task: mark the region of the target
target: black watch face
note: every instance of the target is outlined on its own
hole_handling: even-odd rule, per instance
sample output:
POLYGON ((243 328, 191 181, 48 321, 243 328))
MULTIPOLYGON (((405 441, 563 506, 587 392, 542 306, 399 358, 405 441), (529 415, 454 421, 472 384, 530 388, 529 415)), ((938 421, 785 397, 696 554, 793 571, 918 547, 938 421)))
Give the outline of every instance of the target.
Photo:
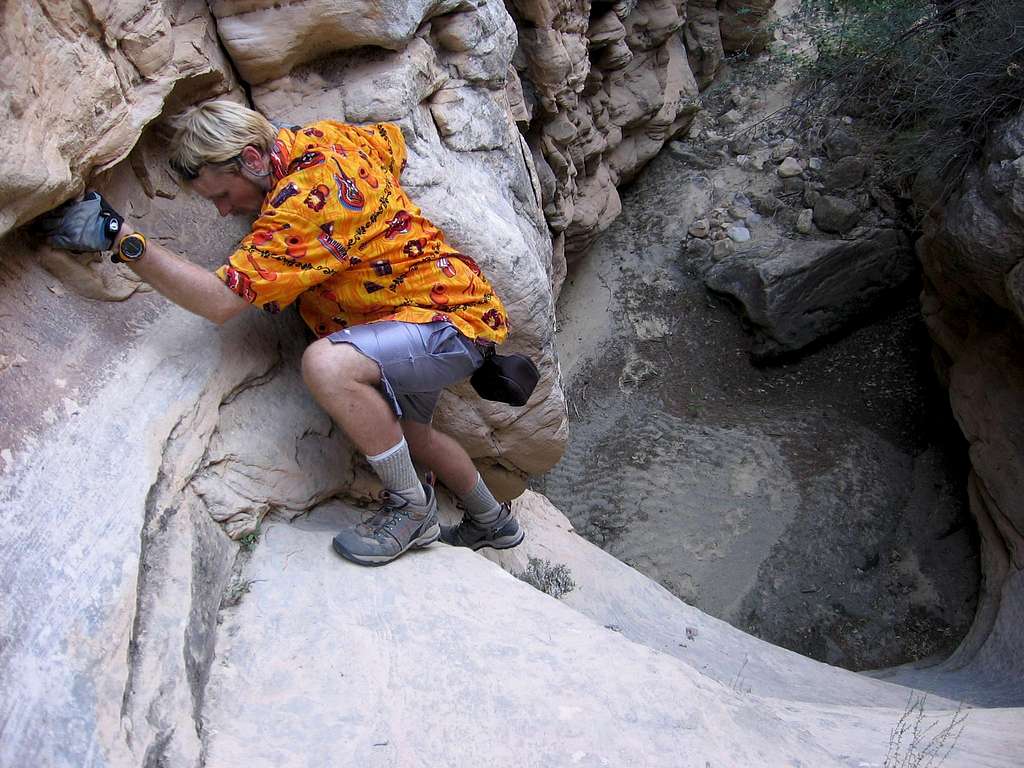
POLYGON ((130 235, 123 239, 120 245, 120 249, 122 256, 130 260, 137 259, 143 254, 144 248, 144 243, 140 238, 130 235))

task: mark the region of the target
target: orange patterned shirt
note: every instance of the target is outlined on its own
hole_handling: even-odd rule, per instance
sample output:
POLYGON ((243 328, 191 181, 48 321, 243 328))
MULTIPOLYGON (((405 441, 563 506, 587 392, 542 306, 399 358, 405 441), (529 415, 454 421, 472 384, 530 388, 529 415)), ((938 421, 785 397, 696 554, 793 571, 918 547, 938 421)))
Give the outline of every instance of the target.
POLYGON ((217 274, 236 294, 267 311, 277 312, 297 299, 302 317, 319 338, 348 326, 383 320, 425 323, 447 319, 467 337, 502 342, 508 333, 506 311, 474 260, 455 251, 400 187, 399 178, 407 153, 400 129, 391 123, 359 127, 325 120, 303 128, 280 130, 271 154, 274 183, 251 230, 217 274))

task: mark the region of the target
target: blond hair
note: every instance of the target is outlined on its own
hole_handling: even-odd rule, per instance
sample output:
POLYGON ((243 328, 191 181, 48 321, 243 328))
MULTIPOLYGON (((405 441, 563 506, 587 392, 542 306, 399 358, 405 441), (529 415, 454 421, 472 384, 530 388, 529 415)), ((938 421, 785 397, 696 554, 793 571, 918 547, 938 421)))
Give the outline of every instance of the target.
POLYGON ((221 100, 209 102, 190 109, 177 122, 177 129, 172 144, 171 166, 188 180, 195 179, 204 165, 226 165, 236 163, 239 155, 246 146, 252 145, 264 152, 269 152, 275 139, 277 131, 263 115, 234 102, 221 100))

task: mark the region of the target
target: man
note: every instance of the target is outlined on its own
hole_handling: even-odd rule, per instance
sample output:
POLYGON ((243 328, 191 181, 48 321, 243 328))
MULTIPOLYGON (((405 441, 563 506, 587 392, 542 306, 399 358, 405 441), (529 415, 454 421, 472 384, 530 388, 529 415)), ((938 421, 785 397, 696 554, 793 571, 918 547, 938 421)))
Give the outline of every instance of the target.
POLYGON ((386 489, 381 508, 370 520, 335 536, 334 547, 344 558, 365 565, 381 565, 412 549, 438 540, 473 548, 518 546, 524 535, 507 504, 500 504, 488 490, 465 450, 453 439, 433 428, 431 420, 441 389, 469 376, 482 362, 481 344, 501 343, 508 333, 505 309, 475 262, 453 249, 400 188, 399 178, 407 154, 400 130, 390 123, 360 127, 328 121, 278 130, 259 113, 224 100, 197 107, 183 118, 173 144, 172 165, 193 189, 216 206, 221 216, 239 213, 256 214, 252 229, 224 265, 213 274, 139 234, 94 192, 49 218, 45 226, 54 245, 75 250, 111 248, 144 280, 179 306, 221 324, 253 305, 275 314, 297 299, 301 316, 317 336, 302 358, 303 377, 313 395, 367 459, 386 489), (429 468, 460 500, 466 511, 461 524, 441 531, 433 487, 421 483, 412 460, 429 468))

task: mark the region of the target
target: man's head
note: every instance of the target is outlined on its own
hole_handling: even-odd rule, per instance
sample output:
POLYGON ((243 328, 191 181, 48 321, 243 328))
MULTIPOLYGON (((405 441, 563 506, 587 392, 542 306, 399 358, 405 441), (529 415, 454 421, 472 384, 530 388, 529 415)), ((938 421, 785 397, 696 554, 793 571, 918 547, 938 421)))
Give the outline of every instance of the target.
POLYGON ((180 121, 173 143, 171 165, 200 195, 213 202, 222 216, 238 213, 258 213, 265 194, 273 186, 270 174, 269 156, 276 134, 273 125, 259 113, 229 101, 207 102, 187 112, 180 121))

